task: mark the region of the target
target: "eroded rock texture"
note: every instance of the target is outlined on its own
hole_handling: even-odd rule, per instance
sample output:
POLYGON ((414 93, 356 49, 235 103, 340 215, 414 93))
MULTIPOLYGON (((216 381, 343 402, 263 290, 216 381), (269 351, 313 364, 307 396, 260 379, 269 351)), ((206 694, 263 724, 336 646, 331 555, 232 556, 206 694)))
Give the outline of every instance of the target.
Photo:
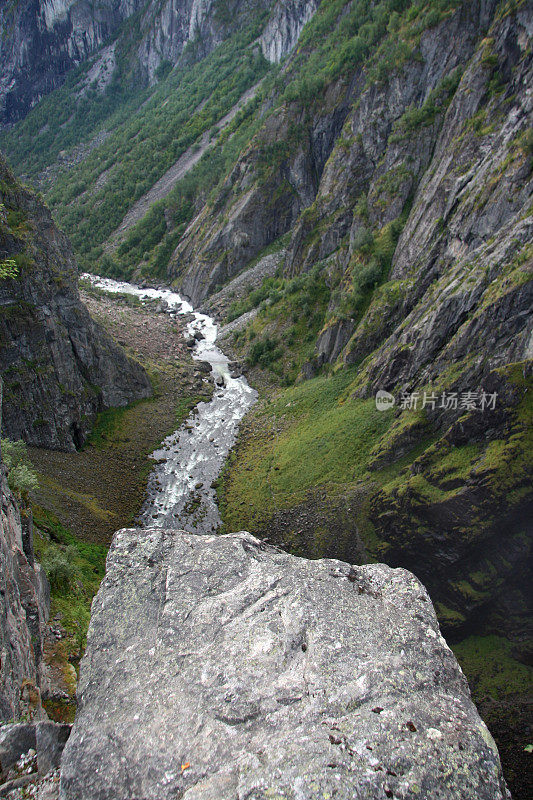
POLYGON ((495 744, 472 703, 466 681, 440 632, 426 589, 410 573, 380 565, 354 567, 336 560, 307 561, 269 548, 246 532, 218 537, 194 536, 178 530, 123 530, 116 534, 108 559, 107 573, 94 604, 87 651, 81 667, 78 716, 62 762, 61 797, 65 800, 96 800, 129 798, 203 800, 290 798, 445 798, 484 800, 508 797, 495 744))
MULTIPOLYGON (((530 7, 523 3, 513 15, 499 16, 497 0, 462 3, 439 24, 424 31, 414 54, 380 81, 373 75, 371 59, 355 66, 351 74, 330 83, 318 99, 308 104, 284 103, 269 117, 227 178, 215 201, 203 207, 175 251, 169 270, 187 295, 197 302, 244 268, 267 245, 291 230, 284 272, 292 276, 326 263, 325 277, 334 285, 349 280, 356 263, 362 229, 379 230, 393 223, 406 227, 394 257, 393 278, 414 278, 409 295, 411 306, 436 276, 433 268, 439 255, 447 253, 439 272, 456 259, 472 253, 512 219, 522 217, 531 189, 525 133, 530 123, 531 37, 533 26, 530 7)), ((378 322, 371 317, 347 348, 357 321, 337 319, 341 314, 332 300, 330 322, 318 344, 319 364, 335 361, 342 350, 351 364, 371 352, 407 313, 397 300, 394 318, 389 312, 378 322)), ((285 70, 291 76, 291 58, 285 70)))
POLYGON ((2 280, 0 284, 0 373, 4 380, 3 428, 5 436, 14 439, 22 438, 31 445, 70 450, 82 445, 99 410, 108 407, 125 405, 133 400, 150 396, 151 388, 147 375, 141 366, 128 358, 90 317, 78 294, 76 264, 68 239, 54 224, 49 210, 35 194, 17 183, 4 160, 0 158, 0 260, 15 259, 18 271, 15 278, 2 280))
POLYGON ((117 0, 105 0, 98 2, 81 2, 77 0, 22 0, 22 2, 5 3, 0 11, 0 28, 3 34, 0 49, 0 121, 9 124, 23 118, 28 111, 41 97, 62 84, 69 70, 93 54, 117 28, 126 15, 121 9, 131 12, 140 4, 135 0, 124 2, 117 0))
POLYGON ((49 586, 42 567, 34 561, 31 532, 25 531, 18 507, 7 485, 3 466, 0 461, 0 721, 18 718, 24 713, 31 715, 39 712, 38 708, 28 708, 20 691, 25 681, 36 687, 42 686, 45 679, 45 668, 43 660, 43 642, 49 610, 49 586))

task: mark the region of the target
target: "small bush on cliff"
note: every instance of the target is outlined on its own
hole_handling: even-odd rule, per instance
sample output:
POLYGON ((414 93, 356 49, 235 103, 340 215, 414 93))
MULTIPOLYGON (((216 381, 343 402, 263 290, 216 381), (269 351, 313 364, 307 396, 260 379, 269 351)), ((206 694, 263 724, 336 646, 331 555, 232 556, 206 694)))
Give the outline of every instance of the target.
POLYGON ((11 278, 15 278, 18 273, 18 269, 17 262, 12 258, 7 258, 0 262, 0 280, 11 278))
POLYGON ((77 555, 77 551, 74 552, 75 549, 67 548, 66 552, 58 550, 49 551, 42 560, 42 565, 46 573, 52 589, 59 592, 63 592, 69 589, 78 575, 78 573, 73 563, 73 557, 77 555))
POLYGON ((28 455, 26 445, 22 440, 14 441, 7 439, 1 439, 1 448, 2 458, 8 472, 8 483, 11 490, 18 499, 27 498, 28 494, 38 488, 38 482, 36 474, 32 468, 28 455))

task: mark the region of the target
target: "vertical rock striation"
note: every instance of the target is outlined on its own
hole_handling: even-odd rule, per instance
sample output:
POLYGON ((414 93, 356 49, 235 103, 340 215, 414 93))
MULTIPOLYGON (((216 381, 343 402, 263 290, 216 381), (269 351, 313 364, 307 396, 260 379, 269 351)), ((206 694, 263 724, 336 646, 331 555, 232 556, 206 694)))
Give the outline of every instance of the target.
POLYGON ((311 19, 319 5, 319 0, 295 0, 289 3, 283 0, 277 2, 272 11, 268 22, 260 38, 261 49, 265 58, 272 63, 278 63, 290 53, 296 44, 305 24, 311 19))
POLYGON ((84 2, 73 0, 22 0, 14 3, 3 3, 0 13, 0 121, 5 124, 11 124, 22 118, 39 99, 63 83, 69 70, 89 57, 116 31, 121 21, 139 4, 138 0, 123 2, 116 0, 107 0, 84 2))
POLYGON ((119 51, 123 67, 143 83, 153 83, 157 78, 157 70, 162 63, 176 64, 188 43, 193 43, 198 57, 204 56, 229 36, 272 8, 272 12, 260 39, 260 46, 266 59, 278 63, 296 44, 299 34, 318 6, 317 0, 293 0, 275 3, 271 0, 237 0, 231 3, 212 0, 18 0, 1 4, 0 13, 0 125, 11 125, 22 119, 42 97, 62 85, 73 67, 94 59, 86 79, 100 91, 104 90, 116 71, 117 61, 109 58, 109 46, 119 51), (105 81, 97 79, 100 72, 105 73, 105 81))
POLYGON ((58 449, 72 450, 82 445, 98 412, 105 408, 125 405, 134 400, 148 397, 151 392, 150 382, 142 367, 128 358, 90 317, 78 294, 76 264, 68 239, 53 223, 49 210, 32 192, 17 183, 4 160, 0 158, 0 260, 11 259, 17 264, 18 274, 13 278, 0 281, 0 374, 4 379, 4 434, 13 439, 21 438, 30 444, 58 449))
POLYGON ((31 519, 21 519, 21 513, 8 487, 4 468, 0 460, 0 721, 16 718, 30 710, 25 705, 21 690, 25 681, 36 687, 44 687, 46 679, 43 658, 44 629, 48 618, 49 608, 49 588, 47 579, 41 566, 35 562, 33 554, 31 519))

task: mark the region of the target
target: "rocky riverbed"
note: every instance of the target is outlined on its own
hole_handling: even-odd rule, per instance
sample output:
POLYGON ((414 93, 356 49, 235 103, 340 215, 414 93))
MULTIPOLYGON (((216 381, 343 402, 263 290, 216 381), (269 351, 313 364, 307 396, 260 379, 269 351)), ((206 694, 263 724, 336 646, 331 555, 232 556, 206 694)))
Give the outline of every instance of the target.
POLYGON ((143 302, 158 302, 160 311, 176 318, 185 317, 189 346, 205 375, 210 375, 218 388, 209 402, 201 402, 182 426, 164 440, 160 448, 154 451, 153 457, 158 463, 150 477, 147 498, 141 515, 142 523, 163 527, 171 527, 179 520, 181 526, 198 533, 216 532, 220 524, 220 516, 212 483, 218 477, 226 458, 234 443, 240 421, 257 398, 257 393, 248 384, 244 376, 233 373, 228 357, 216 346, 217 326, 210 317, 193 311, 192 307, 177 294, 166 288, 147 288, 103 278, 84 276, 95 286, 109 292, 117 292, 139 299, 143 302))

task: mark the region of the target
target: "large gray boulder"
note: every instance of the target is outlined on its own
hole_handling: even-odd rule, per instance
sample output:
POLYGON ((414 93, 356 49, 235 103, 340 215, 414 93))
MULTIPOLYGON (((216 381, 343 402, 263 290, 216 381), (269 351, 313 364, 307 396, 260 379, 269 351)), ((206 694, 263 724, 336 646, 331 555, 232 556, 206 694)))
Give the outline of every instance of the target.
POLYGON ((276 800, 401 798, 475 800, 508 798, 496 746, 472 703, 465 678, 441 634, 426 590, 411 573, 381 565, 356 567, 334 560, 307 561, 265 546, 247 532, 223 536, 197 536, 173 530, 147 529, 118 531, 109 554, 106 575, 93 606, 87 651, 81 666, 78 716, 62 757, 61 800, 276 800))

